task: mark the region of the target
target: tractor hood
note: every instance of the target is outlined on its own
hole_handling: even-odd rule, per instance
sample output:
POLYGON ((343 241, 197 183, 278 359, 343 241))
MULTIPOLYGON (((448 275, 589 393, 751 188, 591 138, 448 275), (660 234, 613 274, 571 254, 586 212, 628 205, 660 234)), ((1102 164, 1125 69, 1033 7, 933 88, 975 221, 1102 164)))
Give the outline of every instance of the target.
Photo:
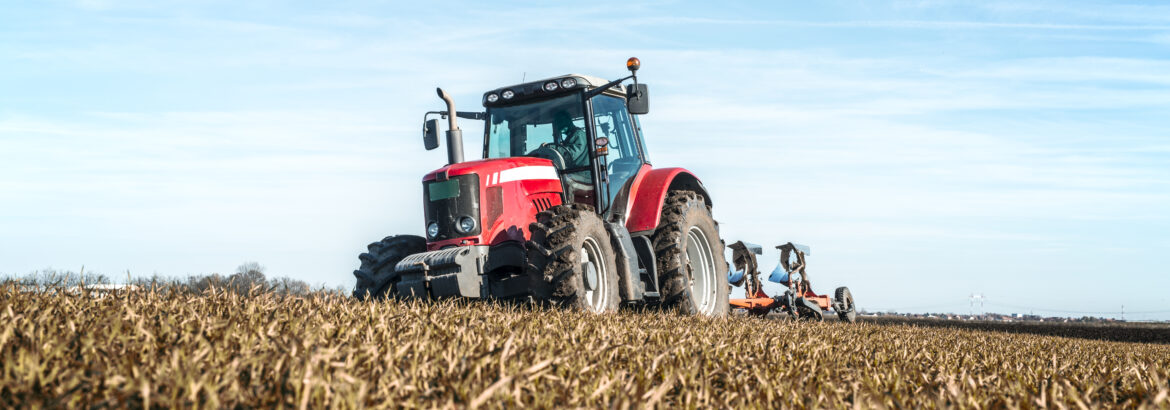
POLYGON ((439 179, 448 179, 456 176, 470 174, 477 174, 484 178, 495 179, 487 182, 501 183, 499 174, 504 174, 503 178, 511 180, 531 179, 524 176, 541 176, 536 179, 558 179, 555 169, 549 159, 530 157, 511 157, 468 161, 454 164, 450 164, 426 174, 423 178, 424 182, 439 179), (552 171, 551 178, 548 172, 552 171))

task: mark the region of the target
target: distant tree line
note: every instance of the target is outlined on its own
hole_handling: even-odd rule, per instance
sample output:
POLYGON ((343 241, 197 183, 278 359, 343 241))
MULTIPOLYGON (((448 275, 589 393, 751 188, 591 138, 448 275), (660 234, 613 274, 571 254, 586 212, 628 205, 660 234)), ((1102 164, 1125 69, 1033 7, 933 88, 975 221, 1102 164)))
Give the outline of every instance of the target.
MULTIPOLYGON (((344 289, 313 288, 306 282, 285 277, 266 278, 265 268, 256 262, 248 262, 239 266, 233 274, 224 276, 218 273, 189 276, 185 279, 156 275, 148 277, 129 278, 125 284, 146 288, 165 289, 169 288, 183 292, 199 294, 212 288, 236 292, 240 294, 263 293, 272 293, 284 295, 304 295, 320 291, 345 293, 344 289)), ((83 269, 80 273, 48 269, 20 276, 9 276, 0 278, 0 285, 14 284, 18 286, 37 288, 48 288, 57 287, 68 288, 88 285, 113 284, 111 278, 107 275, 87 272, 83 269)))

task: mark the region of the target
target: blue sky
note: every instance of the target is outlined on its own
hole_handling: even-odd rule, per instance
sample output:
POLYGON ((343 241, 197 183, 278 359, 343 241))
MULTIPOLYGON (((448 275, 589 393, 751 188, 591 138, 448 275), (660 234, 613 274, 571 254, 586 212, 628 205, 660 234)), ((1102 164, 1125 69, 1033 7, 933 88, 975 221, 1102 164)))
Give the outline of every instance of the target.
MULTIPOLYGON (((444 162, 443 150, 423 151, 419 132, 422 112, 441 108, 434 86, 451 91, 460 107, 475 108, 484 89, 577 71, 616 79, 629 55, 642 58, 641 79, 652 87, 652 112, 642 119, 654 165, 687 167, 699 174, 712 193, 725 238, 773 245, 789 241, 811 245, 810 274, 820 292, 848 284, 863 308, 967 312, 969 293, 985 293, 988 311, 1070 315, 1127 310, 1127 318, 1170 319, 1170 99, 1170 6, 1162 3, 1063 2, 593 2, 579 4, 451 2, 445 7, 414 2, 111 2, 97 1, 8 3, 0 11, 0 273, 19 274, 50 267, 123 275, 229 273, 244 261, 259 261, 271 273, 323 284, 352 286, 356 255, 370 241, 395 233, 422 233, 419 178, 444 162)), ((465 144, 474 148, 483 128, 465 120, 465 144)), ((769 251, 763 262, 769 271, 778 255, 769 251)))

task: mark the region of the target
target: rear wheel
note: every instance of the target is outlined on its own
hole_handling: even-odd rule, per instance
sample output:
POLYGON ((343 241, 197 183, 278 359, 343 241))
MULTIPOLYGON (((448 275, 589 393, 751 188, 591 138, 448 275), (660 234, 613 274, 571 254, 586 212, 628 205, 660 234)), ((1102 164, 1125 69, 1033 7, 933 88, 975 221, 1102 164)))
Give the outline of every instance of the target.
POLYGON ((661 220, 653 236, 653 242, 655 251, 664 307, 688 314, 710 316, 725 316, 729 309, 728 298, 727 265, 724 259, 724 246, 719 237, 717 226, 703 197, 692 191, 670 191, 663 206, 661 220))
POLYGON ((856 321, 856 311, 854 302, 850 290, 846 287, 838 287, 835 292, 835 298, 839 303, 841 305, 845 307, 845 311, 838 311, 837 314, 840 320, 845 322, 852 323, 856 321))
POLYGON ((578 310, 600 313, 615 311, 619 308, 618 275, 614 250, 609 236, 600 217, 588 205, 574 204, 556 206, 537 214, 535 223, 530 224, 531 240, 527 242, 528 256, 528 269, 533 295, 536 299, 578 310))
POLYGON ((359 255, 361 266, 353 272, 357 280, 353 293, 354 297, 363 300, 368 298, 375 299, 382 299, 388 297, 393 297, 396 293, 395 285, 399 278, 394 269, 396 264, 408 255, 426 251, 426 239, 413 235, 399 235, 389 236, 380 241, 374 242, 368 245, 368 251, 359 255))

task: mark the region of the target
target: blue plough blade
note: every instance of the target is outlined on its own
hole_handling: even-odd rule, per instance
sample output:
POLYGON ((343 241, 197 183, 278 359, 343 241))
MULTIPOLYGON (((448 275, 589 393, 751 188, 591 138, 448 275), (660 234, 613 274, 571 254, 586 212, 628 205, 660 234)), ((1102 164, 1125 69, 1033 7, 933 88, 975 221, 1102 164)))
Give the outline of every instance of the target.
POLYGON ((775 283, 780 283, 788 286, 789 277, 788 273, 784 270, 782 265, 778 264, 777 265, 770 275, 768 280, 775 283))
POLYGON ((745 278, 745 270, 737 270, 729 273, 728 281, 731 285, 735 286, 739 286, 743 285, 745 278))

